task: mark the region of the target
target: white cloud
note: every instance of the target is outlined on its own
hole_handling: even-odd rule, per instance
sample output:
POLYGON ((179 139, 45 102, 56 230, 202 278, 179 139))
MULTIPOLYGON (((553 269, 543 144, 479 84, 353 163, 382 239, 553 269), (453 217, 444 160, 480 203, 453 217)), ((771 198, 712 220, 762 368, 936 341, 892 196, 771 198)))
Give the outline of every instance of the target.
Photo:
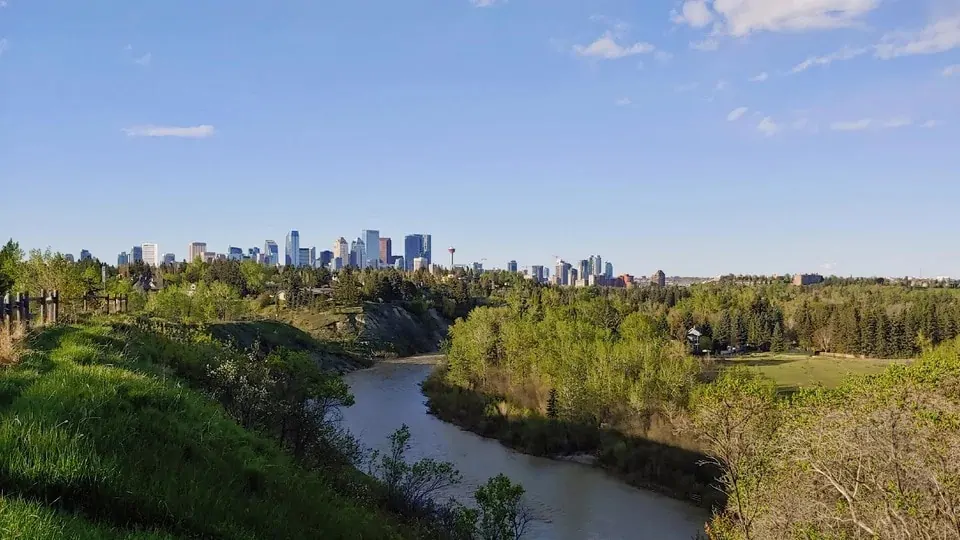
POLYGON ((727 121, 733 122, 738 120, 744 116, 747 113, 748 109, 747 107, 740 107, 733 110, 729 113, 727 117, 727 121))
POLYGON ((840 28, 859 25, 864 16, 879 6, 881 0, 709 0, 687 0, 682 7, 682 13, 674 13, 672 19, 676 23, 685 23, 700 29, 716 19, 715 30, 720 33, 741 37, 757 31, 791 31, 796 32, 808 30, 840 28))
POLYGON ((587 57, 595 57, 605 59, 617 59, 634 55, 654 52, 655 48, 652 44, 642 42, 638 42, 631 45, 620 45, 616 40, 612 32, 609 31, 589 45, 585 46, 581 45, 576 45, 572 48, 577 55, 587 57))
POLYGON ((805 71, 810 68, 816 66, 827 66, 836 61, 849 60, 860 56, 868 52, 870 48, 857 48, 846 47, 836 52, 827 55, 815 57, 810 57, 793 68, 791 73, 799 73, 805 71))
POLYGON ((718 92, 726 90, 729 86, 729 83, 725 80, 720 79, 715 85, 715 91, 719 91, 718 92))
POLYGON ((675 24, 687 24, 695 28, 701 28, 706 26, 713 21, 714 16, 709 7, 706 0, 687 0, 682 6, 681 13, 673 13, 671 19, 675 24))
POLYGON ((940 53, 960 47, 960 14, 935 21, 919 31, 900 31, 887 34, 876 47, 876 57, 883 59, 889 59, 903 56, 940 53))
POLYGON ((7 0, 0 0, 0 8, 5 8, 9 5, 8 4, 7 0))
POLYGON ((654 53, 654 57, 658 62, 665 63, 670 62, 673 58, 673 54, 663 50, 659 50, 654 53))
POLYGON ((689 42, 689 47, 694 50, 702 51, 706 52, 718 50, 719 46, 719 42, 713 38, 709 38, 702 41, 694 42, 689 42))
POLYGON ((470 0, 471 4, 476 7, 490 7, 495 5, 500 4, 506 3, 507 0, 470 0))
POLYGON ((3 54, 6 50, 8 46, 8 42, 6 38, 2 38, 1 40, 0 38, 0 56, 4 55, 3 54))
POLYGON ((687 83, 676 86, 675 89, 676 92, 681 93, 688 92, 696 89, 700 86, 698 82, 691 83, 687 83))
POLYGON ((905 127, 912 125, 913 123, 912 119, 908 117, 894 117, 884 122, 883 127, 892 129, 896 128, 905 127))
POLYGON ((806 128, 809 124, 809 120, 804 117, 795 120, 790 126, 795 130, 802 130, 806 128))
POLYGON ((621 107, 626 106, 628 106, 632 104, 632 100, 631 99, 627 97, 622 97, 624 98, 617 99, 615 102, 616 105, 621 107))
POLYGON ((170 137, 193 138, 206 138, 214 135, 215 129, 213 125, 202 125, 186 127, 145 125, 122 129, 129 137, 170 137))
POLYGON ((835 122, 830 125, 830 129, 836 131, 860 131, 868 129, 872 123, 872 119, 868 118, 854 121, 845 121, 835 122))
POLYGON ((828 271, 835 269, 837 263, 831 262, 828 263, 824 263, 821 265, 821 269, 828 271))
POLYGON ((938 126, 942 123, 936 120, 928 120, 922 124, 923 129, 924 128, 933 128, 938 126))
POLYGON ((953 64, 955 65, 948 66, 941 71, 942 76, 947 77, 955 76, 956 75, 960 75, 960 64, 953 64))
POLYGON ((135 59, 134 62, 135 63, 142 66, 149 66, 151 62, 152 56, 149 52, 135 59))
POLYGON ((757 126, 756 129, 768 137, 776 135, 782 128, 776 123, 772 117, 766 116, 768 117, 763 118, 757 126))
POLYGON ((753 77, 749 78, 749 81, 754 82, 762 82, 768 80, 769 76, 767 72, 763 72, 753 77))

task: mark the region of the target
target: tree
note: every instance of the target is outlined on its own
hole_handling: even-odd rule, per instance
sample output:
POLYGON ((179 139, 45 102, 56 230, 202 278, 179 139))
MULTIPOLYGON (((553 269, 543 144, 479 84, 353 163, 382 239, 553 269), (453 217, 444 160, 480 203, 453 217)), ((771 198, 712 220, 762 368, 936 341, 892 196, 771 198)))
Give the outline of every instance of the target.
POLYGON ((0 298, 12 289, 18 277, 20 264, 23 257, 23 253, 18 244, 11 239, 0 250, 0 298))
POLYGON ((770 351, 778 353, 783 352, 787 350, 787 346, 780 323, 779 322, 775 324, 771 340, 770 351))
POLYGON ((337 274, 337 278, 333 285, 333 298, 339 305, 350 306, 358 305, 361 300, 360 284, 358 279, 354 270, 350 268, 345 268, 337 274))
POLYGON ((262 293, 265 289, 267 278, 267 269, 264 265, 252 260, 245 260, 240 263, 240 272, 245 288, 245 293, 249 295, 257 295, 262 293))
POLYGON ((522 486, 513 483, 504 474, 499 474, 477 489, 474 496, 479 511, 478 530, 478 537, 483 540, 519 540, 524 534, 531 519, 528 511, 522 503, 522 497, 525 491, 522 486))

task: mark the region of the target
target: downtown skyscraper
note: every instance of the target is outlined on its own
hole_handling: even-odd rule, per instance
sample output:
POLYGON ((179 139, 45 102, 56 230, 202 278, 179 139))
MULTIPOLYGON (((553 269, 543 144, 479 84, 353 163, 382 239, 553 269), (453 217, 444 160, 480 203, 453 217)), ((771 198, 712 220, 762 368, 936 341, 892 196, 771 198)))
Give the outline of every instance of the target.
POLYGON ((293 230, 286 236, 285 257, 285 266, 299 266, 299 253, 300 245, 299 234, 297 230, 293 230))
POLYGON ((428 267, 432 262, 432 256, 431 251, 432 237, 428 234, 414 234, 405 236, 404 243, 404 257, 406 269, 411 271, 414 270, 414 259, 419 258, 424 258, 428 267))

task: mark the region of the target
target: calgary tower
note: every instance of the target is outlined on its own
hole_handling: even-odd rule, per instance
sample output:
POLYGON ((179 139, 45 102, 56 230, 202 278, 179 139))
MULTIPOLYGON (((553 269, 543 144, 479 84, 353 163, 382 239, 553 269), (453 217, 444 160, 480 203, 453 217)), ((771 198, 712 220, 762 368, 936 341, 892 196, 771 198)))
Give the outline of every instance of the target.
POLYGON ((452 271, 454 267, 454 254, 456 250, 454 247, 450 247, 449 246, 448 251, 450 254, 450 259, 451 263, 450 268, 452 271))

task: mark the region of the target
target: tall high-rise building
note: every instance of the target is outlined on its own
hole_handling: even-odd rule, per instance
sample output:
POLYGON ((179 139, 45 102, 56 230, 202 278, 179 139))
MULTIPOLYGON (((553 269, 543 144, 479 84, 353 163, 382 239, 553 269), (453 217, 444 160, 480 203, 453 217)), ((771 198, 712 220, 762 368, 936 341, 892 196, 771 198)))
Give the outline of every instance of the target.
POLYGON ((248 248, 247 257, 251 260, 258 263, 262 261, 260 249, 257 247, 248 248))
POLYGON ((416 271, 421 269, 425 270, 429 268, 429 263, 425 257, 415 257, 413 263, 413 270, 416 271))
POLYGON ((242 260, 243 256, 243 252, 242 248, 231 246, 228 249, 227 256, 228 260, 233 260, 238 261, 242 260))
POLYGON ((475 262, 472 264, 472 268, 473 272, 478 273, 482 273, 483 271, 483 264, 480 262, 475 262))
POLYGON ((349 257, 350 251, 348 243, 343 237, 341 237, 333 243, 333 255, 334 259, 339 258, 341 259, 344 265, 349 264, 349 257))
POLYGON ((392 254, 392 239, 388 237, 381 237, 379 240, 379 251, 380 263, 385 266, 391 264, 392 254))
POLYGON ((317 265, 317 254, 316 247, 310 247, 309 250, 308 266, 311 268, 315 268, 317 265))
POLYGON ((129 260, 131 264, 142 262, 144 261, 143 254, 143 248, 140 246, 133 246, 131 249, 129 260))
POLYGON ((154 267, 158 267, 160 264, 160 255, 158 245, 155 243, 144 243, 141 245, 142 251, 142 257, 144 262, 148 265, 154 267))
POLYGON ((280 264, 279 255, 279 248, 277 243, 272 240, 266 240, 264 246, 264 263, 271 266, 276 266, 280 264))
POLYGON ((378 268, 379 266, 379 254, 380 238, 378 230, 363 230, 360 234, 366 249, 365 254, 361 267, 378 268))
POLYGON ((580 260, 577 268, 578 272, 579 279, 585 279, 588 274, 589 276, 590 270, 590 265, 589 260, 580 260))
POLYGON ((123 251, 125 252, 121 252, 118 256, 117 267, 121 266, 126 265, 130 263, 130 258, 127 252, 123 251))
POLYGON ((596 255, 594 265, 591 274, 599 276, 604 274, 604 270, 603 263, 602 259, 600 255, 596 255))
POLYGON ((362 268, 365 260, 366 260, 366 247, 362 238, 358 238, 351 243, 350 258, 350 265, 355 267, 362 268))
POLYGON ((429 234, 421 234, 422 244, 422 252, 421 256, 427 260, 428 265, 432 263, 432 236, 429 234))
POLYGON ((393 265, 395 269, 400 270, 405 270, 406 268, 405 261, 403 256, 395 256, 393 265))
POLYGON ((324 250, 319 253, 319 257, 317 261, 317 267, 324 267, 329 269, 331 263, 334 259, 332 251, 328 250, 324 250))
POLYGON ((198 258, 202 258, 203 253, 207 251, 207 244, 204 242, 191 242, 188 246, 187 262, 193 262, 198 258))
POLYGON ((64 260, 71 263, 75 262, 74 256, 72 254, 68 253, 64 254, 63 253, 64 260))
POLYGON ((613 279, 614 271, 614 270, 613 266, 611 262, 607 262, 605 265, 604 277, 607 279, 613 279))
POLYGON ((296 267, 310 267, 310 248, 299 248, 297 262, 296 267))
POLYGON ((558 285, 569 285, 569 272, 572 267, 571 264, 566 262, 561 259, 558 259, 556 265, 556 276, 558 285))
POLYGON ((510 272, 514 273, 518 272, 518 264, 516 260, 512 260, 507 263, 507 271, 510 272))
POLYGON ((292 230, 286 235, 285 258, 285 265, 292 266, 297 266, 299 262, 299 256, 300 242, 298 230, 292 230))
POLYGON ((658 270, 653 274, 651 275, 650 280, 651 284, 661 287, 665 287, 666 283, 666 278, 665 274, 662 270, 658 270))
POLYGON ((541 283, 545 280, 544 269, 543 265, 532 265, 530 268, 530 274, 535 282, 541 283))
POLYGON ((89 251, 85 249, 81 249, 80 254, 80 261, 83 261, 92 259, 92 255, 89 251))
POLYGON ((423 239, 421 235, 414 234, 405 236, 404 241, 404 256, 406 269, 412 272, 414 259, 420 257, 423 252, 423 239))
POLYGON ((174 264, 176 261, 175 254, 173 253, 167 253, 163 255, 163 259, 162 260, 163 264, 174 264))
POLYGON ((572 286, 575 285, 581 274, 580 274, 576 268, 571 268, 568 273, 568 282, 567 284, 572 286))

